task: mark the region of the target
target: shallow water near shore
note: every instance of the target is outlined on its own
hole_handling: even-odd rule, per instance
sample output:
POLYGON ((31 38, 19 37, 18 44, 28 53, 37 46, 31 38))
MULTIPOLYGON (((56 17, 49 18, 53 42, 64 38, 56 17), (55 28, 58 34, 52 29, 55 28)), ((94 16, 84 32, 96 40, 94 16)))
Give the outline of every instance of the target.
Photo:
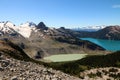
POLYGON ((44 57, 44 60, 47 60, 53 62, 58 62, 71 61, 80 59, 84 58, 87 54, 61 54, 57 55, 54 55, 46 57, 44 57))

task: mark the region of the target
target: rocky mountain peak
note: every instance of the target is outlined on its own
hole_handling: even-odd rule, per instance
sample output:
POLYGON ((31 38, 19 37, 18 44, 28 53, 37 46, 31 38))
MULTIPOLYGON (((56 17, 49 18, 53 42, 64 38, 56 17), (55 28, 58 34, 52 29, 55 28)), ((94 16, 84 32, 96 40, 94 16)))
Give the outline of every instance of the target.
POLYGON ((5 21, 1 22, 0 23, 0 28, 7 27, 14 27, 16 25, 11 22, 9 21, 3 22, 5 21))
POLYGON ((48 30, 48 26, 47 28, 46 25, 42 22, 40 22, 37 26, 38 29, 44 30, 48 30))
POLYGON ((59 29, 65 30, 65 27, 60 27, 59 29))
POLYGON ((19 25, 22 27, 35 27, 37 25, 33 22, 31 22, 27 21, 26 23, 19 25))
POLYGON ((15 26, 15 24, 11 23, 13 22, 7 21, 4 23, 8 26, 15 26))

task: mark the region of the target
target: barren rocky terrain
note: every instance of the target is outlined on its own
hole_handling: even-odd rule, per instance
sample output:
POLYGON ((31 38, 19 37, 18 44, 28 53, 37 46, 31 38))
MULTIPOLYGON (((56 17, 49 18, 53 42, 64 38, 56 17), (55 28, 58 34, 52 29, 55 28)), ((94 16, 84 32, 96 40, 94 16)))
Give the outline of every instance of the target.
POLYGON ((85 80, 120 80, 120 68, 111 67, 107 67, 105 68, 97 68, 89 70, 87 70, 83 72, 80 73, 80 77, 85 80))
POLYGON ((1 52, 0 53, 0 80, 120 80, 120 68, 111 67, 101 68, 89 69, 91 70, 85 70, 84 72, 80 72, 80 74, 79 78, 69 75, 57 70, 55 70, 51 68, 47 68, 42 65, 39 65, 35 63, 22 61, 14 59, 7 55, 1 52))
POLYGON ((53 70, 52 68, 46 68, 42 65, 38 65, 34 63, 30 62, 27 62, 14 59, 9 56, 5 55, 5 54, 0 52, 0 80, 80 80, 79 78, 71 76, 60 71, 53 70))

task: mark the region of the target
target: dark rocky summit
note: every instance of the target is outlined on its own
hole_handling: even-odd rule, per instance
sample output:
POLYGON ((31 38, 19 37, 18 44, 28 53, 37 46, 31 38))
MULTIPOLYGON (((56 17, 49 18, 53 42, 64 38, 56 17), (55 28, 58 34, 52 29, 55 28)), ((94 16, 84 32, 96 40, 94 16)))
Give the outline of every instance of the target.
POLYGON ((48 26, 47 28, 46 25, 42 22, 41 22, 37 25, 37 29, 46 30, 48 30, 48 26))

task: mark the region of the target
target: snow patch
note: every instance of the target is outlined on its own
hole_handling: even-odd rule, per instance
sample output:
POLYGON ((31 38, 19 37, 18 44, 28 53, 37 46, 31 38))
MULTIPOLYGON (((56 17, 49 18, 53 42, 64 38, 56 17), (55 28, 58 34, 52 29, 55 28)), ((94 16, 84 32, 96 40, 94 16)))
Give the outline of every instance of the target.
POLYGON ((29 26, 20 26, 19 28, 18 26, 17 32, 19 33, 26 38, 29 38, 31 34, 32 30, 29 26))

